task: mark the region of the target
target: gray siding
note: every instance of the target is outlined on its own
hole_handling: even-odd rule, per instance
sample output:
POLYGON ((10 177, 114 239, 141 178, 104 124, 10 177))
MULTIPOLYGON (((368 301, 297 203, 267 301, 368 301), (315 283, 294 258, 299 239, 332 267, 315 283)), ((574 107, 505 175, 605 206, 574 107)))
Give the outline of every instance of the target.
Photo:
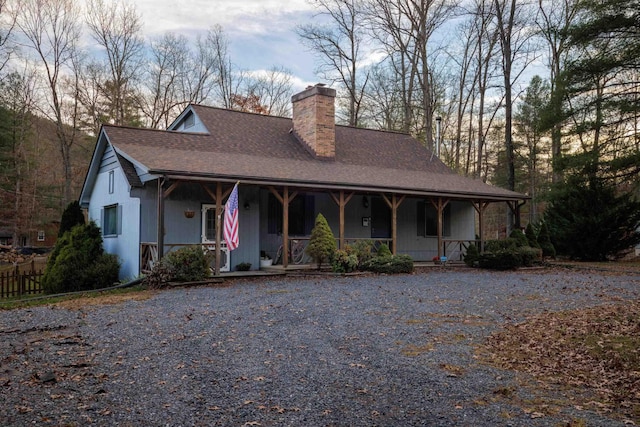
POLYGON ((119 167, 119 164, 114 150, 111 145, 107 144, 107 145, 102 157, 98 173, 102 173, 110 171, 115 169, 119 167))

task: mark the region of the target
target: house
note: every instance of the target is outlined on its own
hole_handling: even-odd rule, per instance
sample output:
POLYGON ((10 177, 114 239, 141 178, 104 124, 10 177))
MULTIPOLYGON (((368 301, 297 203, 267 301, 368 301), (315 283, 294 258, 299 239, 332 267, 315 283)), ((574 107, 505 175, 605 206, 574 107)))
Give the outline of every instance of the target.
POLYGON ((335 90, 319 84, 293 96, 293 118, 275 117, 197 105, 189 105, 166 131, 103 125, 80 196, 80 205, 88 211, 88 217, 101 226, 106 251, 119 255, 122 263, 121 277, 134 277, 147 268, 161 255, 185 245, 200 244, 218 255, 220 272, 232 270, 239 263, 251 263, 253 269, 259 268, 261 253, 275 258, 280 249, 283 266, 288 267, 290 252, 281 249, 304 246, 319 212, 326 217, 340 247, 363 239, 387 243, 393 252, 407 254, 418 260, 430 260, 435 256, 461 257, 466 245, 483 235, 483 214, 490 203, 503 202, 515 210, 526 196, 457 175, 415 139, 406 134, 335 125, 335 90), (225 201, 235 182, 239 182, 239 205, 240 245, 230 254, 218 231, 225 201), (476 214, 480 225, 476 231, 476 214))

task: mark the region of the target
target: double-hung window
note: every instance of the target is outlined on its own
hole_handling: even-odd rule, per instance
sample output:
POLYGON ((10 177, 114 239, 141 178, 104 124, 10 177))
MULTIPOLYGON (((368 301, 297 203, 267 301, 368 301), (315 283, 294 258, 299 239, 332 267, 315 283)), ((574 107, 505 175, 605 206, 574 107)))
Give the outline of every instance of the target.
POLYGON ((103 236, 116 236, 121 234, 122 224, 122 206, 117 204, 113 205, 105 206, 102 212, 102 232, 103 236))

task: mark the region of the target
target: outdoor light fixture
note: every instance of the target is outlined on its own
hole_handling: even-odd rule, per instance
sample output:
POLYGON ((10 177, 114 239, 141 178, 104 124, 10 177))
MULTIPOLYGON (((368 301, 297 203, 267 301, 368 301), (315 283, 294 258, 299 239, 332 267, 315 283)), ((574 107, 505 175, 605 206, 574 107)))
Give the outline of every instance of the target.
POLYGON ((245 210, 249 210, 250 208, 250 204, 249 202, 245 202, 244 204, 244 208, 245 210))
POLYGON ((364 196, 362 200, 362 204, 364 208, 368 208, 369 206, 369 201, 367 197, 368 196, 364 196))
POLYGON ((195 215, 195 211, 188 209, 187 208, 184 212, 184 216, 189 219, 193 218, 195 215))

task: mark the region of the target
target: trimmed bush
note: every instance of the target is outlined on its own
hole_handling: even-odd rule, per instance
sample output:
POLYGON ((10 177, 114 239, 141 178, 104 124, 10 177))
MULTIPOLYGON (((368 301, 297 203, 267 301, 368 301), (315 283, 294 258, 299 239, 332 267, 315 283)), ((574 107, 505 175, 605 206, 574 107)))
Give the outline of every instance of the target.
POLYGON ((509 236, 510 238, 515 240, 518 247, 524 247, 529 246, 529 243, 527 238, 525 234, 519 229, 513 229, 509 236))
POLYGON ((472 242, 467 249, 466 253, 464 256, 464 261, 466 265, 470 267, 474 267, 478 266, 478 262, 480 254, 478 249, 476 245, 472 242))
POLYGON ((311 257, 317 264, 319 270, 323 262, 329 261, 336 250, 336 242, 333 234, 324 216, 320 212, 316 218, 314 227, 312 231, 308 245, 305 249, 305 253, 311 257))
POLYGON ((495 252, 485 252, 479 256, 479 266, 482 268, 497 270, 509 270, 519 268, 522 264, 522 255, 514 250, 500 250, 495 252))
POLYGON ((377 273, 392 274, 409 273, 413 272, 413 259, 408 255, 391 255, 389 256, 378 256, 366 262, 363 266, 365 270, 377 273))
POLYGON ((385 257, 392 256, 392 254, 387 244, 381 244, 378 249, 377 252, 377 257, 385 257))
POLYGON ((530 267, 542 261, 542 250, 539 248, 535 248, 527 246, 516 249, 518 254, 519 253, 522 259, 522 266, 530 267))
POLYGON ((373 242, 369 240, 361 240, 352 245, 351 247, 357 258, 358 262, 358 268, 362 268, 362 265, 374 257, 373 247, 373 242))
POLYGON ((47 294, 88 290, 105 288, 113 285, 118 279, 120 265, 116 256, 104 253, 101 233, 95 222, 84 225, 77 225, 65 233, 58 240, 48 260, 46 269, 42 279, 42 287, 47 294))
POLYGON ((513 251, 518 248, 519 242, 517 239, 511 238, 499 240, 490 240, 485 243, 485 252, 513 251))
POLYGON ((333 255, 331 261, 332 268, 333 272, 340 273, 348 273, 353 271, 357 268, 358 264, 358 259, 356 253, 348 246, 343 250, 337 250, 333 255))
POLYGON ((195 245, 186 247, 173 252, 168 253, 162 260, 171 273, 171 280, 187 282, 192 281, 200 281, 206 279, 210 274, 209 265, 205 254, 200 245, 195 245))

